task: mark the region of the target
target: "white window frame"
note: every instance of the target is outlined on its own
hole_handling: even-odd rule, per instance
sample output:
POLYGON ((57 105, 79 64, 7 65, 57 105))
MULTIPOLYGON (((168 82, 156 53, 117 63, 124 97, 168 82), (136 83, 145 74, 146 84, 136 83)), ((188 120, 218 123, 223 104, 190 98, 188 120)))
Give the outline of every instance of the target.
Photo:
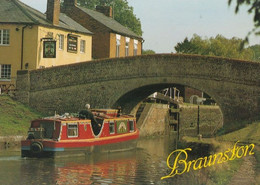
POLYGON ((11 68, 11 64, 0 64, 0 81, 11 81, 11 68), (9 75, 3 74, 2 73, 3 68, 8 66, 8 69, 4 69, 7 70, 3 73, 5 73, 9 72, 9 75), (1 76, 5 75, 5 77, 8 76, 6 77, 8 78, 4 78, 1 76), (6 71, 9 70, 10 70, 10 71, 6 71))
POLYGON ((138 51, 138 40, 134 40, 134 56, 136 56, 138 51))
POLYGON ((60 50, 64 50, 64 38, 65 38, 63 34, 59 34, 59 48, 60 50))
POLYGON ((10 45, 10 30, 8 29, 0 29, 0 46, 6 46, 10 45), (3 33, 6 32, 6 34, 3 33), (5 40, 6 43, 4 43, 5 40), (7 36, 9 37, 6 37, 7 36))
POLYGON ((76 123, 68 123, 67 126, 67 137, 70 138, 74 138, 78 137, 79 129, 78 124, 76 123), (68 128, 71 126, 75 127, 76 125, 76 129, 74 128, 68 128), (73 133, 74 132, 71 136, 70 131, 71 129, 73 133))
POLYGON ((84 40, 80 40, 80 53, 85 53, 86 43, 86 41, 84 40))
POLYGON ((125 39, 125 56, 129 56, 129 45, 130 39, 131 38, 127 37, 125 39))
POLYGON ((120 43, 121 37, 121 35, 116 34, 116 57, 120 57, 120 49, 121 41, 120 43))

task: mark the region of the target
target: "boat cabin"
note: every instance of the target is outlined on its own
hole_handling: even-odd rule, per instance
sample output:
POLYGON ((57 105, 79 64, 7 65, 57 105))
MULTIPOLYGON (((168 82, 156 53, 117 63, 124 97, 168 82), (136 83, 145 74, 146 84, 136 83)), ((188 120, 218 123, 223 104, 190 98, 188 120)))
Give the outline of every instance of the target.
POLYGON ((77 117, 72 117, 68 116, 62 117, 51 117, 32 121, 28 133, 28 139, 47 139, 58 140, 81 139, 87 139, 99 137, 100 138, 110 136, 117 135, 134 132, 136 128, 135 118, 128 115, 124 115, 118 116, 117 111, 112 109, 110 110, 101 109, 97 110, 93 110, 93 113, 100 127, 95 125, 88 119, 81 119, 77 117))
POLYGON ((94 151, 110 152, 115 151, 133 149, 136 147, 136 140, 139 136, 139 132, 136 126, 136 119, 132 116, 118 114, 117 110, 102 109, 92 111, 96 123, 94 123, 89 119, 82 119, 78 116, 71 116, 67 114, 63 116, 57 116, 34 120, 32 121, 28 132, 28 136, 26 140, 21 141, 21 149, 22 157, 48 157, 63 156, 67 155, 70 156, 74 154, 79 155, 85 155, 94 151))

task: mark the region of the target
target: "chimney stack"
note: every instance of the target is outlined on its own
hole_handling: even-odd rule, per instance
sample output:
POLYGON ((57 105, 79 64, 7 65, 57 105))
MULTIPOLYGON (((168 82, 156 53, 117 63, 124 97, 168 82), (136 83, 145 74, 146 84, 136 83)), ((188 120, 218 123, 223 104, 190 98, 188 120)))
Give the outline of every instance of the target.
POLYGON ((65 8, 73 6, 76 6, 77 4, 77 0, 64 0, 64 6, 65 8))
POLYGON ((104 14, 105 15, 112 18, 113 14, 112 13, 112 7, 110 6, 96 6, 96 11, 97 11, 104 14))
POLYGON ((47 8, 46 17, 48 21, 49 19, 50 23, 51 21, 53 25, 59 25, 60 8, 60 0, 48 0, 47 3, 47 8))

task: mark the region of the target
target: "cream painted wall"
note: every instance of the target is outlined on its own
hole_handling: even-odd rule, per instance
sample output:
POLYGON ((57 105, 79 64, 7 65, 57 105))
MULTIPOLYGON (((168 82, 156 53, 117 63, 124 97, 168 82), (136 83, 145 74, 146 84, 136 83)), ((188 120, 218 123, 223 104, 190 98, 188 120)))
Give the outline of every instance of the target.
POLYGON ((38 68, 41 66, 50 67, 54 66, 70 64, 80 62, 86 61, 90 61, 92 58, 92 36, 90 35, 85 35, 77 33, 61 30, 39 26, 38 33, 38 40, 37 51, 38 49, 37 56, 37 64, 36 68, 38 68), (43 40, 41 41, 42 37, 43 38, 49 37, 48 32, 54 33, 53 34, 53 39, 57 41, 56 44, 56 58, 43 58, 43 40), (68 34, 71 34, 79 36, 77 45, 78 47, 77 53, 72 53, 67 51, 67 42, 68 34), (65 35, 64 36, 64 49, 62 50, 59 49, 59 34, 65 35), (85 46, 85 53, 81 53, 80 50, 80 40, 85 40, 86 45, 85 46))
MULTIPOLYGON (((23 61, 23 65, 22 69, 25 69, 25 66, 28 62, 28 69, 37 69, 41 67, 39 66, 49 67, 69 64, 86 61, 90 61, 92 58, 92 36, 90 35, 81 34, 59 29, 43 27, 43 26, 34 25, 32 26, 27 26, 24 30, 24 42, 23 61), (43 40, 40 39, 47 37, 48 32, 53 32, 53 39, 57 41, 56 46, 56 58, 43 58, 43 40), (73 53, 67 52, 67 34, 73 34, 78 36, 78 49, 77 53, 73 53), (59 50, 59 34, 64 34, 64 50, 59 50), (85 40, 85 53, 80 53, 80 40, 85 40)), ((21 70, 21 55, 22 33, 22 28, 26 25, 16 24, 0 24, 0 29, 10 29, 10 44, 6 46, 0 45, 0 64, 11 64, 11 81, 6 81, 0 80, 0 84, 15 84, 16 80, 16 76, 17 70, 21 70)))
POLYGON ((11 81, 2 81, 0 78, 0 84, 8 84, 10 83, 15 84, 16 76, 16 71, 20 69, 21 69, 21 44, 22 30, 22 26, 24 25, 3 24, 0 24, 0 29, 9 29, 10 39, 9 37, 10 44, 8 45, 0 45, 0 64, 11 64, 11 81), (17 31, 16 29, 17 27, 17 31))

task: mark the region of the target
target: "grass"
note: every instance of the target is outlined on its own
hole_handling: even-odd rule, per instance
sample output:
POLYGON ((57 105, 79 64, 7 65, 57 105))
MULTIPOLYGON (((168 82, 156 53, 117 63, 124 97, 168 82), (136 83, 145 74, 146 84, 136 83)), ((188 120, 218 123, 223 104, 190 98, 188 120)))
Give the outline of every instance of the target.
POLYGON ((241 121, 239 121, 231 122, 227 124, 224 124, 222 128, 217 131, 216 135, 219 136, 233 132, 234 132, 241 129, 246 127, 251 124, 253 123, 251 122, 249 122, 245 120, 241 121))
POLYGON ((235 142, 239 140, 240 142, 245 143, 252 143, 260 146, 260 122, 254 122, 246 127, 241 129, 234 132, 233 132, 220 136, 217 137, 217 140, 222 141, 235 142))
MULTIPOLYGON (((254 156, 256 159, 256 170, 255 168, 256 175, 256 179, 257 184, 260 184, 260 122, 255 122, 251 124, 247 124, 247 126, 246 127, 241 129, 221 136, 217 136, 216 138, 203 138, 202 140, 198 140, 198 138, 194 137, 183 137, 186 143, 187 142, 193 142, 209 144, 214 145, 212 146, 218 150, 213 152, 216 153, 222 151, 222 152, 226 150, 231 147, 234 143, 238 141, 241 143, 252 143, 256 145, 255 149, 254 150, 254 156)), ((244 161, 240 159, 236 159, 232 161, 229 161, 220 165, 215 165, 209 168, 208 174, 210 179, 208 185, 214 184, 228 184, 235 173, 239 170, 241 165, 244 161)))
POLYGON ((211 178, 211 182, 214 182, 209 184, 211 185, 216 184, 221 185, 225 185, 230 183, 231 179, 235 172, 237 172, 243 161, 244 160, 235 159, 237 160, 230 161, 221 165, 217 165, 210 169, 209 173, 211 178))
POLYGON ((4 95, 0 95, 0 136, 9 136, 22 135, 26 135, 28 129, 30 125, 30 121, 37 118, 41 117, 43 116, 39 113, 24 105, 20 103, 15 101, 8 96, 4 95))
POLYGON ((256 160, 256 180, 257 184, 260 184, 260 146, 258 146, 260 145, 256 146, 255 156, 256 160))

